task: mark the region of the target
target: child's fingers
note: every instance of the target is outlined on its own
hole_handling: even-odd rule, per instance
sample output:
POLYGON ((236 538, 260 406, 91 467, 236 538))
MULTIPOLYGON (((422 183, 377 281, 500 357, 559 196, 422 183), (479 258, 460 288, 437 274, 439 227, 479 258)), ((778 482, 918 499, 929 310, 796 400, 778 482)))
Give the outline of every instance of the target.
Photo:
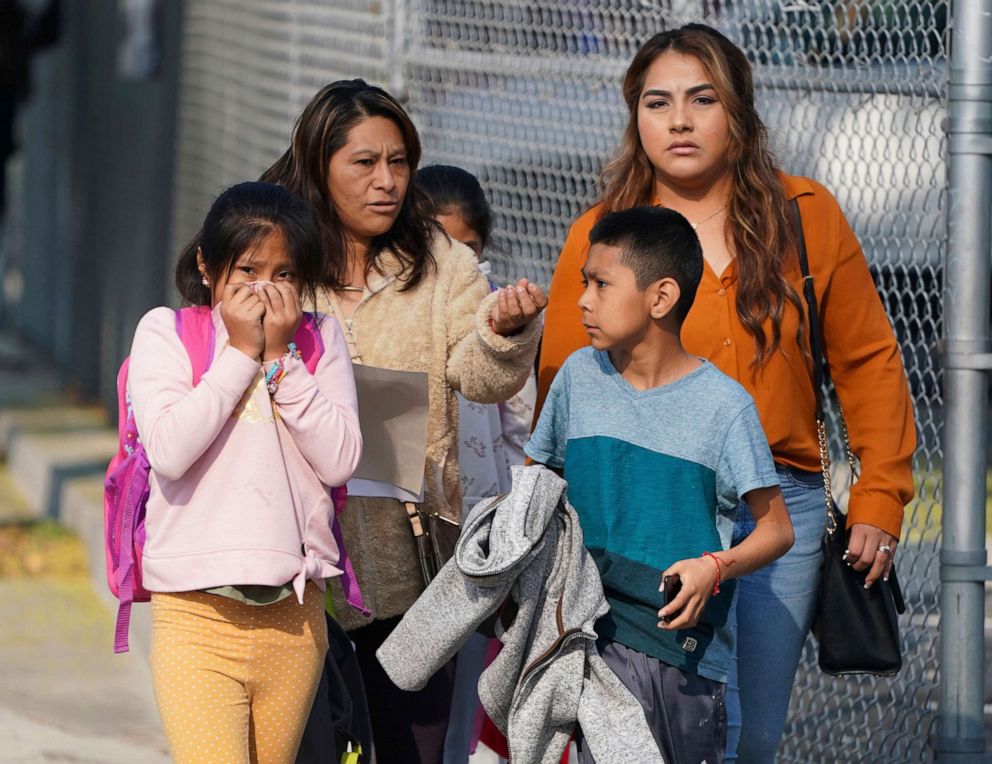
MULTIPOLYGON (((701 597, 691 595, 683 598, 684 590, 672 603, 671 613, 678 613, 667 623, 659 623, 660 628, 675 630, 692 627, 697 623, 702 609, 701 597)), ((667 611, 668 607, 661 609, 667 611)))
POLYGON ((245 307, 245 314, 247 319, 254 321, 261 321, 266 313, 266 306, 260 299, 245 307))
POLYGON ((274 317, 276 313, 271 297, 264 287, 255 294, 259 299, 261 303, 265 306, 267 315, 274 317))
POLYGON ((296 310, 300 310, 300 298, 297 289, 287 282, 276 282, 275 287, 282 297, 285 306, 289 309, 296 310))
POLYGON ((260 308, 264 314, 265 305, 260 298, 249 290, 243 290, 235 298, 234 306, 239 314, 260 308))
POLYGON ((670 624, 673 630, 692 628, 697 625, 701 614, 701 608, 692 607, 694 608, 687 608, 682 612, 678 618, 673 620, 670 624))
POLYGON ((672 602, 668 603, 658 611, 658 618, 675 616, 677 614, 681 615, 686 603, 687 599, 680 593, 672 602))
POLYGON ((664 616, 670 616, 680 612, 688 605, 693 595, 691 591, 683 588, 675 597, 672 601, 665 604, 658 612, 659 617, 664 616))
POLYGON ((285 310, 285 302, 282 294, 278 288, 273 284, 264 286, 261 292, 267 299, 267 306, 271 306, 277 314, 282 314, 285 310))
POLYGON ((665 578, 677 574, 681 575, 682 568, 681 561, 672 565, 667 569, 662 572, 661 581, 659 587, 659 591, 663 591, 663 582, 665 578))
MULTIPOLYGON (((224 288, 222 295, 222 301, 232 304, 238 304, 244 301, 246 292, 244 283, 228 283, 224 288)), ((246 293, 250 294, 250 290, 246 293)))

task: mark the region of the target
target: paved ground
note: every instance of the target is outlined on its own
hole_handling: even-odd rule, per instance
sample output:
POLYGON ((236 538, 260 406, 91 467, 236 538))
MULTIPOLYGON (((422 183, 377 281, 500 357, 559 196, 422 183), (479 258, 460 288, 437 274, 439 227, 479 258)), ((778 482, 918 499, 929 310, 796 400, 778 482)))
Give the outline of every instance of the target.
MULTIPOLYGON (((104 764, 169 761, 155 710, 147 662, 141 652, 116 657, 112 651, 112 615, 90 584, 81 545, 61 544, 57 554, 39 554, 38 549, 18 550, 19 562, 13 565, 9 543, 11 526, 24 523, 23 500, 11 486, 0 461, 0 762, 90 762, 104 764)), ((59 402, 64 399, 50 371, 18 354, 16 344, 0 334, 0 407, 59 402)), ((987 631, 986 692, 992 693, 992 631, 987 631)), ((939 510, 931 506, 915 526, 935 529, 939 524, 939 510)), ((986 729, 992 741, 992 694, 986 695, 986 729)), ((472 764, 495 764, 497 758, 489 752, 481 752, 472 758, 472 764)), ((992 588, 987 590, 986 629, 992 629, 992 588)), ((36 538, 45 536, 44 529, 34 528, 36 538)))
POLYGON ((169 761, 154 704, 146 658, 139 653, 113 654, 113 616, 97 596, 88 578, 81 544, 70 536, 48 526, 25 523, 20 500, 0 466, 0 553, 4 556, 0 589, 0 762, 64 762, 102 764, 156 764, 169 761))
POLYGON ((84 576, 74 579, 0 579, 0 620, 5 624, 0 639, 0 662, 3 678, 0 688, 0 762, 92 762, 101 764, 169 761, 156 715, 146 660, 140 654, 113 655, 111 618, 84 576))

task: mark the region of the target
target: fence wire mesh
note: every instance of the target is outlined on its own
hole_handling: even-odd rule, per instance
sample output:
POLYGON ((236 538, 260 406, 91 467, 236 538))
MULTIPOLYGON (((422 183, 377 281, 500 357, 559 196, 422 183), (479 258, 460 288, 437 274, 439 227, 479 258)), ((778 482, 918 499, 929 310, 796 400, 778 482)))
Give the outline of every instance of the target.
POLYGON ((187 0, 174 244, 193 234, 213 195, 230 182, 254 177, 285 149, 295 115, 316 89, 330 80, 360 76, 390 88, 406 102, 422 134, 426 161, 458 164, 479 175, 498 219, 492 261, 498 278, 526 277, 547 283, 570 221, 594 199, 600 166, 617 144, 626 118, 618 83, 637 46, 657 31, 692 20, 719 27, 746 51, 755 68, 760 109, 784 170, 818 179, 835 193, 859 237, 900 342, 915 401, 920 445, 916 456, 917 498, 908 509, 898 561, 909 611, 903 619, 905 663, 895 679, 828 678, 816 669, 815 642, 810 638, 804 651, 779 762, 930 762, 937 700, 941 379, 936 344, 941 331, 940 287, 945 241, 947 1, 935 0, 420 0, 305 2, 287 0, 187 0))

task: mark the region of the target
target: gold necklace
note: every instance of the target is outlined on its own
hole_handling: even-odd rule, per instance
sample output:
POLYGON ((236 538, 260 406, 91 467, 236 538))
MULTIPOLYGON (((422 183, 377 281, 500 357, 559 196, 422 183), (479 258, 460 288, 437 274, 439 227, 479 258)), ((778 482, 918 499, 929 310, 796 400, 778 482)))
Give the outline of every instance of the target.
POLYGON ((365 291, 365 287, 361 286, 356 286, 348 284, 339 286, 336 291, 354 292, 361 293, 365 291))
POLYGON ((720 208, 703 219, 699 221, 695 222, 690 222, 691 227, 695 232, 699 226, 707 222, 715 217, 724 211, 729 207, 729 202, 720 208))

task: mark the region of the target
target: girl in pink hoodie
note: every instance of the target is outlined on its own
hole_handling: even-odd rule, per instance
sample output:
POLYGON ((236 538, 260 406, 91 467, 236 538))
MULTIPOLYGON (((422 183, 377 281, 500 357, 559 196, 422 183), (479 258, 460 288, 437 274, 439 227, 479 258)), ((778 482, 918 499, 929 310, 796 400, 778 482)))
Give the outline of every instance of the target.
POLYGON ((307 204, 287 190, 268 183, 242 183, 224 192, 210 208, 194 251, 177 265, 177 287, 189 304, 209 307, 215 338, 213 361, 194 388, 190 358, 176 331, 176 313, 165 306, 150 311, 139 323, 133 342, 128 385, 139 433, 151 466, 142 572, 145 587, 152 592, 152 667, 155 692, 165 732, 175 761, 293 762, 328 648, 323 609, 324 580, 340 574, 329 487, 345 484, 357 466, 362 448, 351 362, 336 321, 317 319, 324 350, 311 375, 293 341, 302 319, 301 299, 313 298, 321 268, 320 241, 307 204))

